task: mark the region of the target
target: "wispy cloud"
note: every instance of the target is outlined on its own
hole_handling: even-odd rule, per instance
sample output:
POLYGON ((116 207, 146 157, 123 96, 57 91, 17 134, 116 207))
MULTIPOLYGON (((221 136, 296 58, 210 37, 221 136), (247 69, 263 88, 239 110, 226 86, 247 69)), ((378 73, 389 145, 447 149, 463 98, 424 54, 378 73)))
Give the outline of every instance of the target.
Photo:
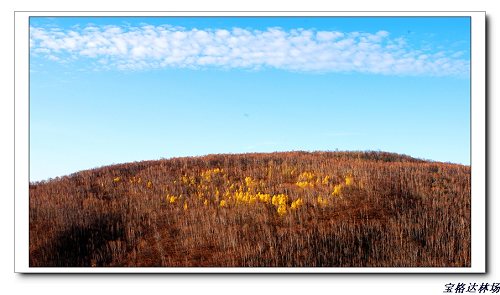
POLYGON ((251 69, 271 68, 303 72, 354 72, 393 75, 462 76, 468 76, 470 61, 463 58, 460 52, 436 51, 420 48, 413 48, 401 37, 392 37, 388 31, 379 31, 375 33, 354 32, 322 31, 311 29, 293 29, 269 28, 265 30, 252 30, 240 28, 226 29, 188 29, 180 27, 147 25, 139 27, 101 26, 88 26, 81 28, 67 29, 30 27, 30 46, 32 55, 44 57, 55 62, 69 62, 73 60, 88 59, 95 60, 95 65, 104 69, 143 70, 158 68, 204 68, 209 67, 251 69))

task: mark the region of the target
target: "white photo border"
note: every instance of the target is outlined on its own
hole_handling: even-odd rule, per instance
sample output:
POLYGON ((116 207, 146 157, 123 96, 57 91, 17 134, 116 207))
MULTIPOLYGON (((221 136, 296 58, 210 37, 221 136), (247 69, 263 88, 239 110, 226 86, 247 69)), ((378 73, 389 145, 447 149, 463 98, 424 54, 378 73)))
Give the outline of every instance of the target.
POLYGON ((80 11, 15 11, 14 16, 14 46, 14 59, 15 65, 14 74, 15 168, 14 172, 15 182, 14 210, 15 226, 15 262, 14 271, 18 273, 386 273, 390 274, 401 273, 486 273, 486 125, 486 12, 364 12, 286 11, 182 11, 158 12, 144 11, 140 12, 80 11), (262 267, 256 268, 234 267, 121 267, 106 268, 66 267, 57 268, 29 266, 29 20, 31 16, 61 17, 66 16, 84 17, 155 16, 260 16, 264 17, 279 16, 283 17, 294 16, 315 17, 319 16, 366 17, 471 17, 471 64, 470 68, 471 98, 471 143, 471 266, 467 267, 319 267, 310 268, 262 267))

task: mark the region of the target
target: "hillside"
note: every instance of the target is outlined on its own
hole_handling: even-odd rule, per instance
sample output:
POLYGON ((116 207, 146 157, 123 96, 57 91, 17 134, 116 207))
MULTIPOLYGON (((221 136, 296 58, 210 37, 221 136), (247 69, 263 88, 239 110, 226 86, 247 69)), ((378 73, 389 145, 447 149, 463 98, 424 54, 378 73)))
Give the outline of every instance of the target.
POLYGON ((459 267, 470 266, 470 166, 431 162, 400 155, 382 152, 284 152, 260 154, 214 155, 139 162, 109 166, 80 172, 52 180, 30 184, 30 266, 224 266, 369 267, 459 267))

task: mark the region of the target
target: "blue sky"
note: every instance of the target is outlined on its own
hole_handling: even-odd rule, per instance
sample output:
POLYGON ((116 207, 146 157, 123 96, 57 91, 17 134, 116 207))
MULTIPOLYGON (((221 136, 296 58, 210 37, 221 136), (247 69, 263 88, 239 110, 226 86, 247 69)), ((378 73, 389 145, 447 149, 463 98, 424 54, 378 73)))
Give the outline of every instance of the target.
POLYGON ((30 24, 30 180, 35 181, 109 164, 163 158, 221 153, 267 152, 297 150, 380 150, 401 153, 425 159, 466 164, 470 164, 470 85, 469 72, 470 22, 468 18, 324 18, 69 18, 32 18, 30 24))

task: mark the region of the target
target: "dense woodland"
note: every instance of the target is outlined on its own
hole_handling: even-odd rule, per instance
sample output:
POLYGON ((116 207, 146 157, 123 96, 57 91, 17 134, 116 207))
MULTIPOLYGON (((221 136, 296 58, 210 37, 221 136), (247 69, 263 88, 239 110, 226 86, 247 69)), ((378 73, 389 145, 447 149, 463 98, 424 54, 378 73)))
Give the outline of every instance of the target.
POLYGON ((121 164, 79 172, 68 176, 30 184, 29 230, 30 234, 30 266, 87 267, 172 267, 408 267, 470 267, 470 229, 471 179, 469 166, 426 161, 396 154, 380 152, 284 152, 263 154, 227 154, 179 158, 121 164))

